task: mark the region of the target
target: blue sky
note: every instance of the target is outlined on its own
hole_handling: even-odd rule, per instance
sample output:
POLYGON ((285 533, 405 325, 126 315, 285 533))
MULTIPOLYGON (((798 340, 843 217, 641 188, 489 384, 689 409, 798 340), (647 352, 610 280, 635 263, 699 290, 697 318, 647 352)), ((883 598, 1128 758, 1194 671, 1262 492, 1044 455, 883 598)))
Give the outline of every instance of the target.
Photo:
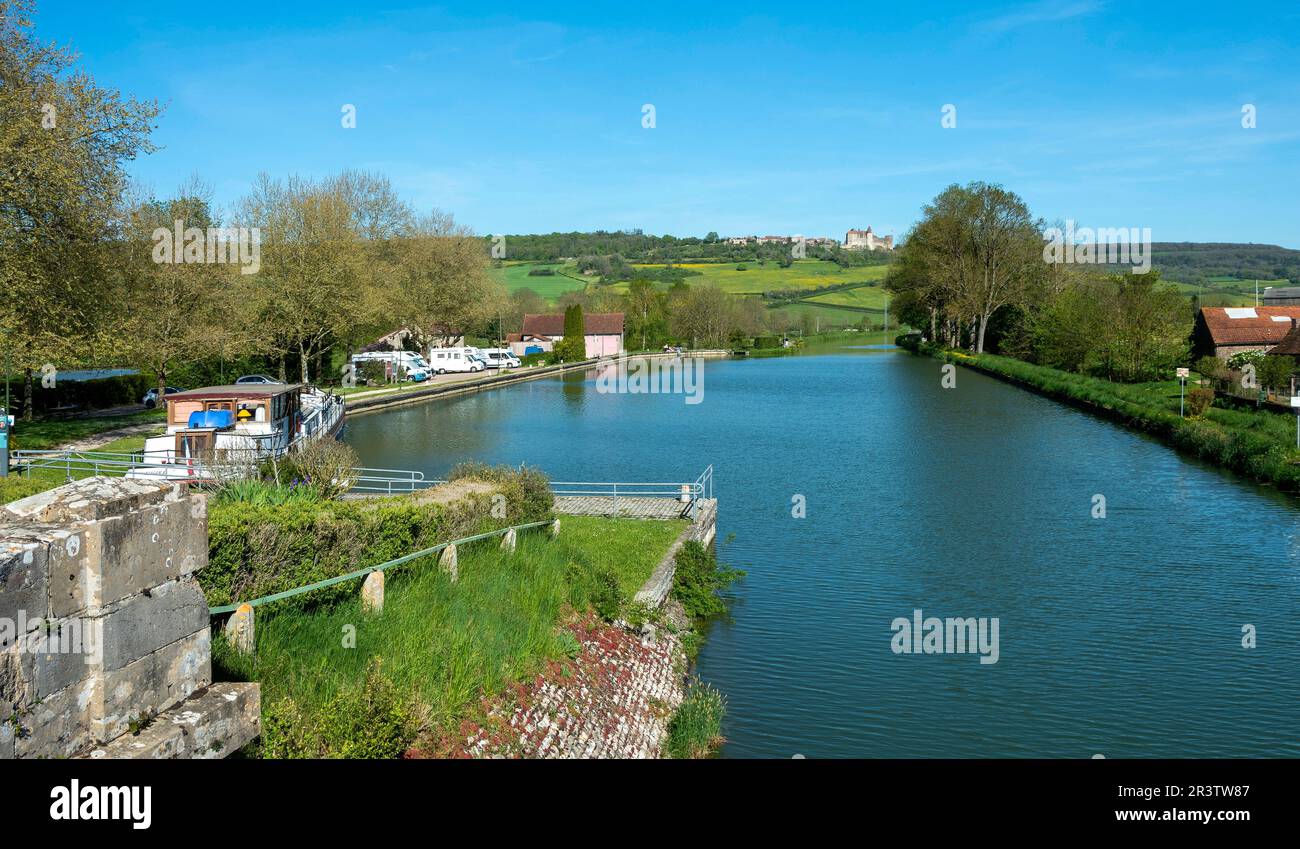
POLYGON ((1024 197, 1035 214, 1106 227, 1151 227, 1154 240, 1265 242, 1300 248, 1300 5, 1293 3, 1108 2, 1085 0, 985 4, 949 3, 596 3, 538 4, 353 2, 97 3, 44 1, 37 19, 38 35, 77 47, 97 81, 166 104, 155 139, 163 149, 133 164, 132 174, 158 194, 168 194, 195 172, 210 182, 222 204, 240 197, 257 174, 322 176, 350 167, 381 171, 419 208, 441 207, 481 234, 631 228, 678 235, 791 234, 838 236, 851 226, 902 235, 925 203, 947 184, 978 179, 1001 183, 1024 197), (341 127, 342 105, 356 105, 357 128, 341 127), (1257 127, 1242 128, 1242 104, 1255 105, 1257 127), (956 128, 941 127, 943 105, 956 106, 956 128), (656 127, 642 128, 642 105, 654 104, 656 127))

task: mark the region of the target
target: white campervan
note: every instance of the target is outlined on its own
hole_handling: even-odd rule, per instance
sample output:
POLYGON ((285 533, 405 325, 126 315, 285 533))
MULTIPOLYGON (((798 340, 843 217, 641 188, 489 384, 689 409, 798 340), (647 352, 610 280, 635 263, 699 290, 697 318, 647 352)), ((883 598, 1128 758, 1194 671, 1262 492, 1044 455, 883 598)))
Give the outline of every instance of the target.
POLYGON ((474 355, 472 348, 432 348, 429 353, 428 361, 430 366, 436 374, 460 372, 476 372, 483 371, 486 367, 485 363, 474 355))
POLYGON ((509 348, 490 348, 482 350, 485 359, 485 363, 488 368, 518 368, 522 365, 520 361, 509 348))

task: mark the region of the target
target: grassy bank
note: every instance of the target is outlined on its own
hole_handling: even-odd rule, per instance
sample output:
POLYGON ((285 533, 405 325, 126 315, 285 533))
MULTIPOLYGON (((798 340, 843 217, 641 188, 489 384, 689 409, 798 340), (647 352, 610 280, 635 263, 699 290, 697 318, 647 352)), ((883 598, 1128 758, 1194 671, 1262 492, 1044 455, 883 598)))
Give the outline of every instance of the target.
MULTIPOLYGON (((48 450, 101 433, 129 426, 157 424, 160 433, 164 426, 165 413, 160 408, 131 414, 70 419, 41 419, 31 422, 17 421, 12 432, 10 448, 14 450, 48 450)), ((96 450, 111 450, 106 448, 96 450)))
MULTIPOLYGON (((16 470, 11 470, 9 476, 0 479, 0 505, 48 490, 66 483, 68 478, 77 479, 90 476, 90 471, 68 470, 57 468, 42 468, 33 470, 30 474, 20 476, 16 470)), ((95 449, 102 452, 129 453, 143 450, 145 437, 126 437, 115 440, 95 449)))
POLYGON ((631 596, 624 588, 640 586, 681 529, 681 523, 564 516, 561 535, 552 541, 544 532, 523 532, 515 554, 502 553, 493 542, 475 544, 460 553, 459 581, 454 584, 430 557, 388 576, 383 614, 364 613, 354 585, 346 594, 314 608, 283 609, 258 618, 256 655, 249 657, 232 654, 221 639, 214 641, 214 659, 220 679, 261 681, 264 724, 262 754, 269 757, 350 756, 388 757, 400 754, 419 732, 453 732, 462 720, 476 717, 482 701, 541 671, 548 661, 563 660, 573 648, 559 625, 580 610, 617 610, 631 596))
POLYGON ((978 355, 909 342, 907 348, 970 367, 1160 438, 1177 449, 1289 493, 1300 494, 1300 452, 1295 447, 1295 415, 1231 406, 1219 400, 1200 417, 1179 417, 1179 390, 1177 381, 1137 384, 1122 384, 1027 363, 1012 358, 988 354, 978 355))

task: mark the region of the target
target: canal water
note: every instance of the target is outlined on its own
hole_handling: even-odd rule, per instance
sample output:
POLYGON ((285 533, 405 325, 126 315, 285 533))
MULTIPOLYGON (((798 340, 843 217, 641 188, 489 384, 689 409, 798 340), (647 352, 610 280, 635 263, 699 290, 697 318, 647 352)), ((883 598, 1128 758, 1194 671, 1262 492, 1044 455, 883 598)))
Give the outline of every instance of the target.
POLYGON ((821 355, 707 363, 700 404, 674 395, 602 395, 590 375, 577 374, 355 418, 346 435, 367 466, 418 469, 437 477, 464 459, 538 466, 556 480, 688 481, 713 463, 720 506, 720 555, 749 574, 733 588, 732 615, 711 625, 696 672, 728 697, 724 757, 768 757, 1185 757, 1300 756, 1300 527, 1295 503, 1101 420, 970 371, 958 370, 956 388, 941 389, 939 363, 897 351, 846 348, 821 355), (998 618, 997 663, 981 663, 979 653, 894 653, 892 623, 922 617, 998 618), (1242 647, 1246 625, 1257 635, 1255 648, 1242 647))

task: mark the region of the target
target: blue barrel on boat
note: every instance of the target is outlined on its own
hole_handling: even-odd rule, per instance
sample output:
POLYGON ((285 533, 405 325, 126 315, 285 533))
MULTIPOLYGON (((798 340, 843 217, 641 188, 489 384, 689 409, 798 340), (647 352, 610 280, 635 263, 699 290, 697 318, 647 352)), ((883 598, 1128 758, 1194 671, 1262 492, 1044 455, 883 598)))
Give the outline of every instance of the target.
POLYGON ((187 424, 189 428, 208 428, 223 429, 231 427, 234 421, 233 414, 231 410, 208 410, 206 411, 197 411, 190 414, 187 424))

